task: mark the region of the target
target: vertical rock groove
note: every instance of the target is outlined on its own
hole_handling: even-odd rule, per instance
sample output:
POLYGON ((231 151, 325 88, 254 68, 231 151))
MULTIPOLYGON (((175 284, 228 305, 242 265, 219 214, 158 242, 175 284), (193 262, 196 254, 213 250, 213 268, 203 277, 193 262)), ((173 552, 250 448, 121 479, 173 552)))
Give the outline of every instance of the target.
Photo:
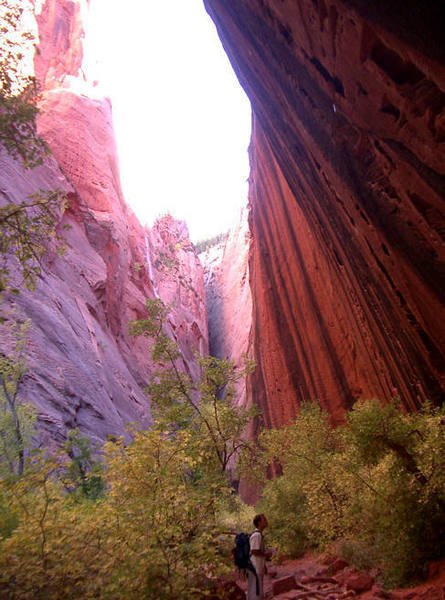
POLYGON ((434 7, 420 15, 413 1, 403 3, 403 17, 398 19, 397 7, 377 2, 372 8, 360 0, 302 0, 296 3, 285 0, 204 0, 239 79, 252 103, 254 124, 251 143, 250 226, 251 231, 250 274, 253 302, 251 340, 258 368, 249 385, 254 401, 262 408, 265 425, 276 426, 294 417, 302 400, 319 399, 337 422, 358 397, 377 397, 385 402, 398 395, 407 410, 416 409, 425 398, 440 403, 445 393, 445 246, 443 238, 445 220, 445 61, 438 23, 445 23, 445 11, 434 7), (430 23, 430 36, 421 28, 430 23))

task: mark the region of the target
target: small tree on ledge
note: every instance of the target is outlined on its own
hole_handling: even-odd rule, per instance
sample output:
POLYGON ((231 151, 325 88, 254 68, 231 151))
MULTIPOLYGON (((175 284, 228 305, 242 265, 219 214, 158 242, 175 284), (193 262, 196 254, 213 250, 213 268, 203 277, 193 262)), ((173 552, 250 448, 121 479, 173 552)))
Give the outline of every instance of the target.
POLYGON ((130 333, 135 336, 142 335, 150 339, 149 350, 152 359, 163 366, 153 374, 147 390, 152 402, 156 419, 155 426, 174 432, 181 429, 187 429, 191 435, 191 442, 197 452, 206 453, 209 458, 208 467, 214 467, 222 473, 226 474, 238 454, 250 448, 250 442, 246 441, 244 432, 249 422, 256 416, 257 412, 255 408, 246 409, 235 405, 235 383, 254 370, 254 363, 245 356, 243 368, 237 369, 232 361, 219 359, 214 357, 196 355, 196 360, 201 369, 201 375, 195 383, 190 376, 179 369, 181 354, 178 344, 169 337, 163 329, 170 309, 159 299, 146 299, 146 306, 148 313, 148 318, 130 322, 130 333))

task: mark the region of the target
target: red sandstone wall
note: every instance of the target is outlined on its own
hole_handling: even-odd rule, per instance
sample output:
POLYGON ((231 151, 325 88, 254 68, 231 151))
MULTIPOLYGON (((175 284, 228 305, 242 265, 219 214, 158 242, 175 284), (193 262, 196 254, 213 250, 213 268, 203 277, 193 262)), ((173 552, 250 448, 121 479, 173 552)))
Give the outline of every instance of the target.
POLYGON ((357 0, 302 0, 296 3, 285 0, 205 0, 206 5, 239 78, 251 100, 255 117, 251 148, 250 223, 252 237, 250 272, 253 301, 252 340, 258 367, 250 387, 268 425, 279 425, 294 416, 301 400, 318 398, 338 420, 357 398, 379 397, 383 402, 398 394, 407 409, 417 408, 423 399, 443 400, 445 384, 445 242, 445 65, 443 40, 444 10, 413 3, 368 3, 357 0))
MULTIPOLYGON (((193 349, 208 352, 206 307, 202 268, 190 243, 185 225, 172 219, 165 220, 151 230, 142 226, 126 204, 121 190, 110 100, 98 97, 81 72, 83 27, 81 17, 86 1, 44 0, 36 16, 40 39, 40 50, 35 59, 35 71, 42 84, 41 112, 38 121, 39 132, 49 144, 54 156, 41 167, 27 172, 4 153, 0 153, 0 201, 17 202, 39 189, 61 188, 69 193, 69 206, 59 226, 68 244, 62 258, 51 249, 44 257, 42 275, 35 292, 22 291, 18 297, 6 298, 0 307, 1 316, 7 319, 15 316, 32 321, 26 358, 27 372, 21 388, 21 397, 37 406, 40 429, 48 440, 63 440, 69 427, 77 427, 94 438, 123 434, 127 423, 135 421, 146 427, 150 420, 150 407, 144 389, 154 368, 148 357, 146 341, 128 336, 128 321, 145 317, 145 297, 158 297, 173 305, 168 324, 170 335, 179 342, 184 354, 183 368, 195 377, 197 370, 193 349), (155 268, 161 252, 170 252, 170 247, 175 249, 176 270, 155 268), (178 277, 180 272, 187 285, 178 277)), ((0 349, 7 350, 6 328, 0 328, 0 349)), ((18 270, 13 276, 17 287, 22 287, 18 270)))

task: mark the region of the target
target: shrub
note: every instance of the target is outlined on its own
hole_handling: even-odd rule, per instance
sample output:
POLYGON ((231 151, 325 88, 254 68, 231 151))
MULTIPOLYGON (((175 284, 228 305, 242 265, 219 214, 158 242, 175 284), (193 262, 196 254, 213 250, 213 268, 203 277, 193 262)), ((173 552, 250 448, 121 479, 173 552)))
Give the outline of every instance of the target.
POLYGON ((301 406, 298 418, 290 425, 278 430, 264 431, 259 440, 261 445, 265 448, 263 460, 265 464, 273 460, 280 465, 283 472, 280 483, 273 481, 266 483, 265 496, 271 495, 273 500, 278 501, 284 514, 288 509, 288 517, 292 515, 295 507, 299 506, 299 517, 304 523, 294 524, 292 517, 282 521, 282 529, 299 529, 301 541, 297 543, 299 548, 304 544, 322 545, 332 541, 338 537, 344 515, 344 492, 338 478, 338 458, 339 442, 329 423, 329 416, 316 403, 308 403, 301 406))
POLYGON ((307 523, 307 509, 305 496, 294 489, 290 478, 280 477, 268 482, 265 487, 262 498, 257 507, 259 513, 266 513, 268 518, 270 528, 267 533, 269 545, 277 546, 281 554, 297 557, 301 556, 310 546, 307 523), (288 519, 291 514, 293 519, 288 519))
POLYGON ((158 300, 147 301, 148 318, 131 324, 133 333, 146 336, 151 342, 151 356, 165 365, 155 375, 149 388, 156 418, 150 431, 129 430, 131 441, 125 445, 123 438, 108 442, 102 447, 103 469, 96 464, 88 438, 73 429, 60 454, 52 458, 33 455, 21 477, 0 481, 0 585, 0 597, 27 599, 113 598, 175 600, 202 598, 204 582, 211 585, 215 578, 226 570, 229 556, 226 537, 220 535, 239 508, 229 484, 228 470, 238 451, 250 445, 243 438, 244 428, 254 413, 231 406, 234 385, 240 375, 230 361, 220 361, 211 357, 197 358, 203 372, 196 383, 178 369, 179 348, 162 329, 169 309, 158 300))
POLYGON ((345 425, 334 430, 330 428, 327 414, 314 403, 303 405, 294 423, 280 430, 264 432, 260 439, 264 448, 263 463, 279 459, 283 474, 279 479, 266 483, 260 507, 271 516, 271 521, 277 528, 276 540, 283 552, 297 554, 309 545, 321 548, 339 539, 346 558, 361 567, 377 567, 383 571, 386 582, 393 585, 400 584, 419 574, 428 561, 439 557, 444 540, 445 510, 445 483, 443 467, 445 452, 443 429, 445 418, 444 409, 427 405, 418 413, 404 414, 396 402, 383 406, 376 400, 358 402, 347 416, 345 425))
POLYGON ((8 352, 0 352, 0 477, 8 478, 22 475, 25 467, 25 459, 30 450, 32 438, 35 433, 36 409, 22 400, 21 385, 26 372, 25 350, 27 342, 27 334, 30 324, 29 319, 21 323, 18 319, 16 313, 13 309, 12 311, 3 311, 0 321, 0 333, 5 348, 8 352))
POLYGON ((402 583, 421 573, 428 561, 439 557, 444 540, 445 524, 445 476, 443 469, 445 453, 444 424, 445 408, 435 408, 427 404, 418 413, 404 414, 396 402, 383 406, 374 400, 357 403, 347 418, 347 427, 340 432, 344 437, 345 457, 350 465, 349 470, 362 485, 357 491, 356 497, 349 499, 347 526, 361 544, 374 547, 377 555, 376 562, 385 572, 386 582, 393 584, 402 583))
MULTIPOLYGON (((151 432, 133 431, 133 441, 125 447, 123 439, 104 444, 104 476, 108 489, 103 498, 94 502, 66 492, 56 476, 60 469, 61 458, 36 459, 23 477, 11 483, 2 482, 0 500, 7 504, 7 517, 16 516, 18 523, 0 542, 0 597, 28 599, 112 598, 123 597, 132 599, 153 598, 169 600, 202 597, 197 590, 202 580, 214 577, 226 567, 218 556, 218 546, 215 542, 218 527, 218 514, 229 491, 223 478, 197 483, 187 473, 209 459, 206 455, 190 449, 188 433, 162 431, 155 427, 151 432)), ((0 532, 8 526, 6 519, 0 526, 0 532)))

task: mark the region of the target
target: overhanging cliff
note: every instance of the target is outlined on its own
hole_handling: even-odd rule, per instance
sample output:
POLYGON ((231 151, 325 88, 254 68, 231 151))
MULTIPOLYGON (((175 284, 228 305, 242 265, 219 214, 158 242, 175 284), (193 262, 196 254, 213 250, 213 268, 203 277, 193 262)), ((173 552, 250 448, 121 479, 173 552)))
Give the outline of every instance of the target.
POLYGON ((254 121, 251 147, 250 214, 251 241, 250 276, 253 301, 252 345, 258 368, 249 385, 255 402, 261 407, 266 425, 276 427, 296 415, 300 401, 318 398, 337 421, 358 397, 377 397, 384 401, 399 395, 406 409, 415 409, 425 398, 437 402, 443 400, 445 384, 445 158, 445 109, 444 10, 433 5, 419 7, 417 2, 368 3, 357 0, 303 0, 296 2, 284 0, 204 0, 235 70, 253 105, 254 121))

